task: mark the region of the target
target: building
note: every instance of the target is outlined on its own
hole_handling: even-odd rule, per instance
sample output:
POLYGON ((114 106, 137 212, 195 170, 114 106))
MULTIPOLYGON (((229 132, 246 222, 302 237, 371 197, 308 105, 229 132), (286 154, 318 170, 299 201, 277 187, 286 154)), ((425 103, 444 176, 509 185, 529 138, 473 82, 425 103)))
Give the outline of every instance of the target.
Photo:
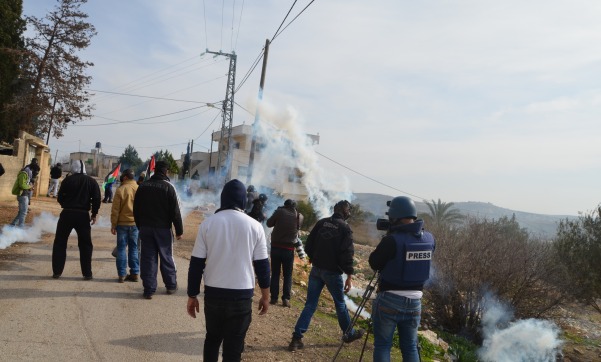
POLYGON ((0 157, 0 161, 5 169, 5 174, 0 177, 0 200, 14 200, 15 196, 12 193, 12 187, 18 174, 21 169, 30 163, 33 158, 37 158, 40 167, 40 171, 33 189, 33 197, 40 195, 46 195, 49 186, 50 158, 49 148, 42 139, 29 134, 20 130, 18 138, 14 140, 12 147, 3 147, 0 157))
MULTIPOLYGON (((248 180, 249 162, 251 155, 252 133, 252 125, 243 124, 231 128, 231 144, 229 160, 225 156, 228 147, 227 140, 221 141, 221 131, 213 132, 211 137, 213 142, 217 143, 216 149, 205 152, 192 152, 190 156, 190 176, 197 175, 202 187, 214 189, 221 187, 224 179, 238 179, 247 184, 248 180)), ((259 137, 256 142, 251 183, 260 183, 255 186, 265 189, 269 189, 285 198, 305 200, 308 195, 306 188, 301 184, 302 174, 298 169, 287 167, 269 167, 269 155, 265 154, 265 145, 259 137), (268 173, 270 177, 263 177, 268 173)), ((315 144, 319 143, 319 135, 306 135, 315 144)), ((180 166, 184 163, 185 154, 183 154, 178 162, 180 166)), ((280 142, 288 142, 286 139, 280 142)))
MULTIPOLYGON (((89 152, 78 152, 70 153, 70 160, 82 160, 85 165, 87 175, 103 178, 119 164, 120 156, 113 156, 104 154, 100 147, 100 143, 97 143, 97 148, 93 149, 89 152)), ((68 172, 68 168, 63 170, 68 172)))

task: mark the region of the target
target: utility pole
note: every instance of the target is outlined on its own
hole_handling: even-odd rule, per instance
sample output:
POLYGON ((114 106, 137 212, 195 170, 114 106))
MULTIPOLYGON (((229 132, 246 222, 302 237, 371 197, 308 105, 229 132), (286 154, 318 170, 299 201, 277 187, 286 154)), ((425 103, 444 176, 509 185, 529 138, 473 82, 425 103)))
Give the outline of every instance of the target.
POLYGON ((246 184, 251 185, 254 163, 255 152, 256 146, 256 130, 258 127, 260 119, 260 106, 262 101, 265 79, 267 62, 270 42, 269 39, 266 39, 263 58, 261 78, 260 79, 260 86, 258 96, 257 109, 256 107, 255 117, 252 129, 252 135, 251 148, 249 157, 249 161, 246 184))
POLYGON ((237 56, 234 52, 230 53, 216 52, 212 52, 207 49, 205 53, 212 54, 216 56, 224 56, 230 59, 227 84, 226 89, 226 94, 222 109, 222 124, 219 144, 218 157, 216 171, 218 170, 220 178, 223 176, 223 183, 227 182, 231 175, 231 165, 232 161, 230 152, 231 148, 231 136, 233 117, 234 92, 236 65, 237 56), (226 162, 225 175, 221 173, 222 162, 226 162))

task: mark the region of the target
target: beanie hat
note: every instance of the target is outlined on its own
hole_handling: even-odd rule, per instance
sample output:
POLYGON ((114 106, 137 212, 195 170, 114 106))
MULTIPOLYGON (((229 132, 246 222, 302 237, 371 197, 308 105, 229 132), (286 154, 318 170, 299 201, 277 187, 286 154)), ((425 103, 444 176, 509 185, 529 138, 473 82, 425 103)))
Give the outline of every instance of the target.
POLYGON ((155 167, 155 173, 159 173, 165 175, 166 175, 169 167, 168 163, 165 161, 157 161, 155 167))
POLYGON ((217 212, 222 210, 229 209, 239 209, 244 210, 246 206, 246 189, 243 183, 237 179, 233 179, 225 184, 221 193, 221 207, 217 212))

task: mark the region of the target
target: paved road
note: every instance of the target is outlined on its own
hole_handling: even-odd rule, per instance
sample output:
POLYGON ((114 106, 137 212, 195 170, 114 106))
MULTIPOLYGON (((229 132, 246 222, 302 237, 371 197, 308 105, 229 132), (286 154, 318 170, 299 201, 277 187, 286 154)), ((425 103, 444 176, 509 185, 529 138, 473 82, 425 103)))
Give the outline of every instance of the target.
POLYGON ((70 236, 65 270, 59 280, 51 279, 51 256, 53 235, 46 235, 41 242, 19 246, 14 259, 0 263, 0 361, 188 361, 201 359, 204 334, 204 321, 201 311, 199 319, 192 319, 186 314, 185 307, 187 299, 185 292, 188 262, 176 257, 180 289, 175 295, 167 295, 159 275, 159 288, 152 300, 142 299, 142 284, 129 282, 121 284, 116 282, 115 259, 109 254, 116 241, 105 226, 99 227, 94 226, 93 231, 94 250, 93 261, 94 281, 83 281, 79 264, 79 255, 75 233, 70 236))

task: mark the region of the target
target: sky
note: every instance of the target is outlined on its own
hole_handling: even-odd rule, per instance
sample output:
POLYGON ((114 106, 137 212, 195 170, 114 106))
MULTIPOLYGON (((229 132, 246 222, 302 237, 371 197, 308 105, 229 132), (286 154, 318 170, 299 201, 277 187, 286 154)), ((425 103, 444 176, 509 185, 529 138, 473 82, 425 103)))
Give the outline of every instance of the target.
MULTIPOLYGON (((479 201, 510 209, 541 214, 571 215, 594 210, 601 201, 601 146, 601 87, 598 83, 601 73, 601 3, 592 1, 516 0, 398 1, 316 0, 272 41, 269 52, 263 101, 275 110, 292 113, 306 133, 319 134, 318 159, 321 168, 347 180, 353 191, 412 197, 415 201, 440 199, 445 202, 479 201)), ((130 143, 145 160, 156 150, 168 150, 178 159, 191 139, 197 152, 210 149, 210 134, 222 126, 218 109, 205 105, 225 99, 228 58, 203 54, 206 50, 237 54, 236 83, 234 125, 253 123, 257 101, 261 64, 242 82, 268 39, 272 39, 294 1, 101 0, 83 5, 98 33, 80 57, 91 62, 93 118, 70 126, 61 139, 50 138, 51 155, 63 157, 71 152, 90 151, 100 141, 103 153, 119 156, 130 143)), ((24 15, 43 16, 56 3, 46 0, 24 0, 24 15)), ((298 0, 285 24, 298 14, 311 0, 298 0)))

